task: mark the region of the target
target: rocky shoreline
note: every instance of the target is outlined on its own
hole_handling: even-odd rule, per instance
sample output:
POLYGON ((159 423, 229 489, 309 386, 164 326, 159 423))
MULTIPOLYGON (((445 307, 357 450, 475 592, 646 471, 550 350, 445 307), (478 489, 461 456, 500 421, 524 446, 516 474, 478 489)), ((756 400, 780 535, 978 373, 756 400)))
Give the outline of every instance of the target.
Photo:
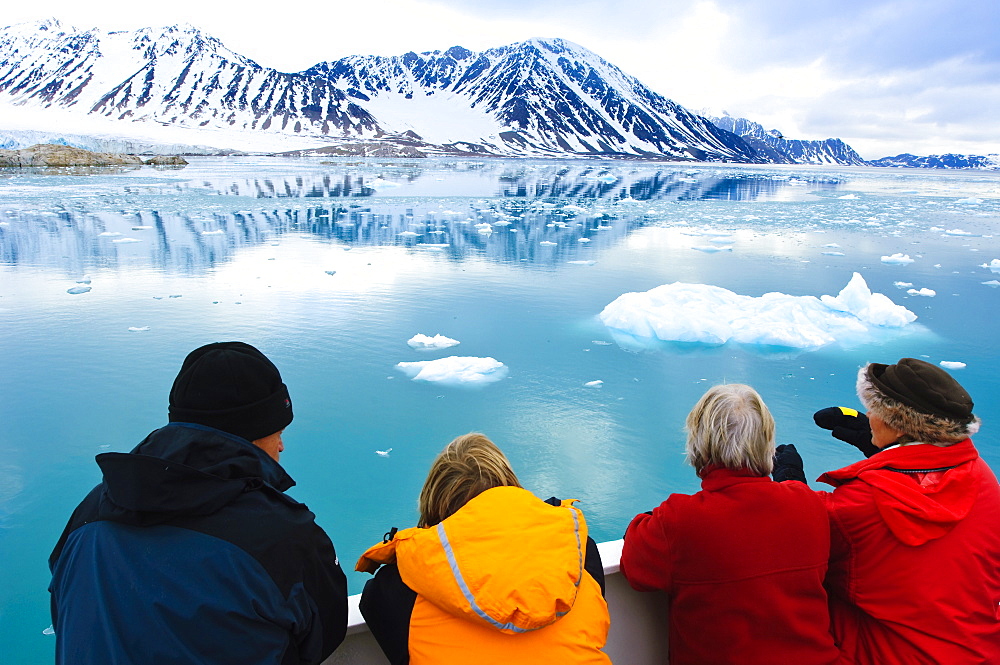
POLYGON ((38 144, 19 150, 0 150, 0 167, 64 167, 87 166, 99 167, 106 166, 141 166, 145 165, 162 166, 183 166, 189 163, 181 157, 158 155, 145 160, 138 156, 129 154, 95 152, 64 145, 38 144))

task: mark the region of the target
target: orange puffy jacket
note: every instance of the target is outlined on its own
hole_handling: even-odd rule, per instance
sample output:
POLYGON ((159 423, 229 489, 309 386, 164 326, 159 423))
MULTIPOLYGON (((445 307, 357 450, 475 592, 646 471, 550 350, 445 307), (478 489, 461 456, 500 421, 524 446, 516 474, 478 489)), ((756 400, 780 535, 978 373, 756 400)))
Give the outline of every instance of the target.
POLYGON ((610 621, 599 583, 585 569, 587 529, 582 512, 569 501, 550 506, 522 488, 500 487, 485 491, 435 527, 402 529, 390 541, 373 546, 362 555, 355 569, 371 573, 381 564, 388 564, 366 586, 362 599, 362 612, 391 663, 485 665, 494 664, 542 665, 611 664, 603 652, 610 621))

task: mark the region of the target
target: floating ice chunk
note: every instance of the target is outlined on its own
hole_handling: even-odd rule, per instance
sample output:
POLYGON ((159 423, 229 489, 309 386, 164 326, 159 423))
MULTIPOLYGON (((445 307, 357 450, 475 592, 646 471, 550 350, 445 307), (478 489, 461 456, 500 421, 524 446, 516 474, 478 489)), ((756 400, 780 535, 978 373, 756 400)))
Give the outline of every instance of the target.
POLYGON ((730 246, 693 246, 691 249, 706 253, 731 252, 733 248, 730 246))
POLYGON ((403 237, 416 237, 420 235, 415 232, 411 231, 404 231, 399 233, 396 235, 403 237))
POLYGON ((417 334, 406 342, 411 348, 421 350, 432 350, 448 348, 460 344, 460 341, 438 334, 432 337, 422 334, 417 334))
POLYGON ((43 635, 55 635, 55 630, 53 625, 48 626, 50 627, 45 628, 42 632, 43 635))
POLYGON ((956 200, 956 203, 976 205, 983 203, 983 200, 978 198, 972 197, 963 198, 956 200))
POLYGON ((580 206, 574 205, 567 205, 563 207, 563 211, 565 212, 577 214, 582 213, 586 213, 587 209, 580 206))
POLYGON ((903 265, 915 262, 908 254, 896 253, 890 256, 881 256, 881 262, 883 263, 893 265, 903 265))
POLYGON ((150 327, 149 326, 145 326, 139 327, 130 326, 128 329, 129 332, 140 332, 149 331, 150 327))
POLYGON ((121 232, 113 231, 106 231, 99 234, 98 233, 98 237, 119 237, 123 235, 121 232))
POLYGON ((116 238, 111 241, 114 243, 119 244, 136 243, 141 242, 143 240, 129 237, 123 237, 121 238, 116 238))
POLYGON ((975 236, 976 234, 959 229, 949 229, 944 232, 945 235, 954 236, 959 236, 966 237, 975 236))
POLYGON ((591 239, 590 238, 582 237, 580 238, 578 238, 578 242, 583 243, 587 243, 591 242, 591 239))
POLYGON ((932 297, 936 296, 936 291, 926 288, 922 288, 918 290, 910 288, 907 293, 912 296, 921 296, 932 297))
POLYGON ((81 284, 88 285, 92 283, 92 279, 91 279, 90 275, 83 275, 80 279, 76 281, 77 284, 81 284))
POLYGON ((391 452, 394 449, 390 447, 386 450, 375 450, 375 452, 378 456, 383 457, 389 457, 391 452))
POLYGON ((225 231, 221 229, 215 229, 217 230, 201 231, 201 236, 218 236, 225 235, 225 231))
POLYGON ((892 284, 898 288, 908 288, 913 286, 913 283, 900 281, 897 281, 892 284))
POLYGON ((568 261, 567 263, 573 265, 583 265, 590 266, 596 264, 596 260, 576 260, 572 261, 568 261))
POLYGON ((67 289, 67 293, 73 295, 86 293, 92 290, 92 286, 75 286, 67 289))
POLYGON ((586 387, 602 387, 604 382, 602 381, 604 380, 595 380, 587 382, 583 385, 586 387))
POLYGON ((946 369, 951 369, 953 370, 962 369, 968 366, 966 363, 958 361, 940 361, 940 366, 946 369))
POLYGON ((331 276, 336 275, 337 271, 335 270, 326 270, 325 273, 326 274, 331 276))
POLYGON ((848 194, 840 196, 837 198, 844 200, 851 200, 858 199, 858 196, 854 194, 848 194))
POLYGON ((982 264, 981 267, 987 268, 991 270, 992 272, 996 273, 1000 273, 1000 259, 994 259, 988 264, 982 264))
POLYGON ((611 184, 615 183, 618 179, 617 177, 611 174, 603 174, 597 178, 598 181, 605 184, 611 184))
POLYGON ((993 288, 1000 287, 1000 281, 996 280, 989 280, 991 281, 982 282, 983 285, 985 285, 993 287, 993 288))
POLYGON ((501 380, 507 375, 508 368, 502 363, 491 357, 468 357, 451 356, 435 360, 412 362, 400 362, 395 367, 415 381, 424 381, 456 386, 470 386, 487 384, 501 380))
POLYGON ((838 251, 826 251, 821 253, 823 254, 821 255, 830 256, 842 256, 846 255, 842 252, 838 251))
POLYGON ((136 225, 138 226, 133 226, 132 225, 131 230, 136 231, 140 231, 151 230, 153 227, 149 225, 136 225))
POLYGON ((366 184, 367 187, 376 190, 393 188, 401 186, 401 184, 385 180, 379 177, 369 181, 366 184))
POLYGON ((767 293, 760 297, 742 296, 717 286, 679 283, 667 284, 645 292, 624 294, 608 305, 600 314, 601 321, 608 327, 642 338, 709 344, 723 344, 727 342, 800 348, 815 348, 838 341, 859 339, 878 327, 902 327, 915 320, 917 316, 880 293, 872 294, 861 274, 855 274, 838 296, 793 296, 780 293, 767 293))
POLYGON ((832 248, 836 249, 841 247, 838 243, 829 243, 824 245, 824 247, 828 248, 832 248))
POLYGON ((542 241, 538 244, 545 246, 553 246, 558 244, 556 242, 548 241, 542 241))

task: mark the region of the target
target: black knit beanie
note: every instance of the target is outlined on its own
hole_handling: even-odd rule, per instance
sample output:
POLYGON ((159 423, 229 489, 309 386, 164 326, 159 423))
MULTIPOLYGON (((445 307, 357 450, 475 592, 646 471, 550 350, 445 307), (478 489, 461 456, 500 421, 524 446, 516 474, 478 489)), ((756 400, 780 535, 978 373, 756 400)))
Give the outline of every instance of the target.
POLYGON ((186 357, 170 391, 169 400, 169 421, 195 423, 215 428, 251 441, 266 437, 285 428, 293 419, 290 397, 275 365, 257 349, 243 342, 219 342, 203 346, 193 351, 186 357))

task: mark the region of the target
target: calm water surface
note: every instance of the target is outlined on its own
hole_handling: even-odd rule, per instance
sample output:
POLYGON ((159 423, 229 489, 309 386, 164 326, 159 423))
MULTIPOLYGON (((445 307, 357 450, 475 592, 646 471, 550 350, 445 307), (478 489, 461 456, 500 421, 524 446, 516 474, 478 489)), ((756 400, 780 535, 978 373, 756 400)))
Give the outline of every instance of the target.
MULTIPOLYGON (((0 649, 3 663, 50 663, 55 639, 41 633, 49 625, 46 559, 73 507, 100 478, 95 454, 128 450, 165 421, 168 388, 186 352, 206 342, 237 339, 257 345, 277 363, 292 394, 297 418, 286 433, 282 463, 299 484, 289 493, 310 506, 333 539, 346 569, 390 527, 415 523, 416 497, 432 458, 452 437, 475 429, 487 433, 507 452, 524 485, 540 496, 579 497, 595 539, 618 539, 633 514, 651 508, 671 492, 695 492, 699 482, 683 461, 683 418, 707 386, 727 380, 757 386, 777 418, 780 442, 798 444, 810 477, 858 459, 853 450, 812 426, 811 413, 825 405, 853 404, 856 369, 867 361, 892 362, 903 355, 967 363, 955 376, 971 391, 985 425, 976 442, 994 468, 1000 467, 997 330, 1000 275, 983 266, 999 256, 1000 173, 514 161, 335 161, 269 158, 201 158, 181 170, 0 173, 0 649), (836 295, 854 273, 920 317, 903 334, 876 336, 862 345, 811 350, 659 343, 639 350, 619 346, 596 317, 618 295, 677 281, 716 285, 743 294, 836 295), (396 363, 449 355, 494 357, 509 367, 507 379, 474 390, 413 382, 395 369, 396 363), (454 337, 461 345, 439 352, 416 352, 405 344, 416 333, 454 337), (935 297, 910 296, 896 281, 935 290, 935 297), (909 265, 886 265, 879 258, 899 252, 914 258, 909 265)), ((350 572, 351 592, 360 592, 364 577, 350 572)))

